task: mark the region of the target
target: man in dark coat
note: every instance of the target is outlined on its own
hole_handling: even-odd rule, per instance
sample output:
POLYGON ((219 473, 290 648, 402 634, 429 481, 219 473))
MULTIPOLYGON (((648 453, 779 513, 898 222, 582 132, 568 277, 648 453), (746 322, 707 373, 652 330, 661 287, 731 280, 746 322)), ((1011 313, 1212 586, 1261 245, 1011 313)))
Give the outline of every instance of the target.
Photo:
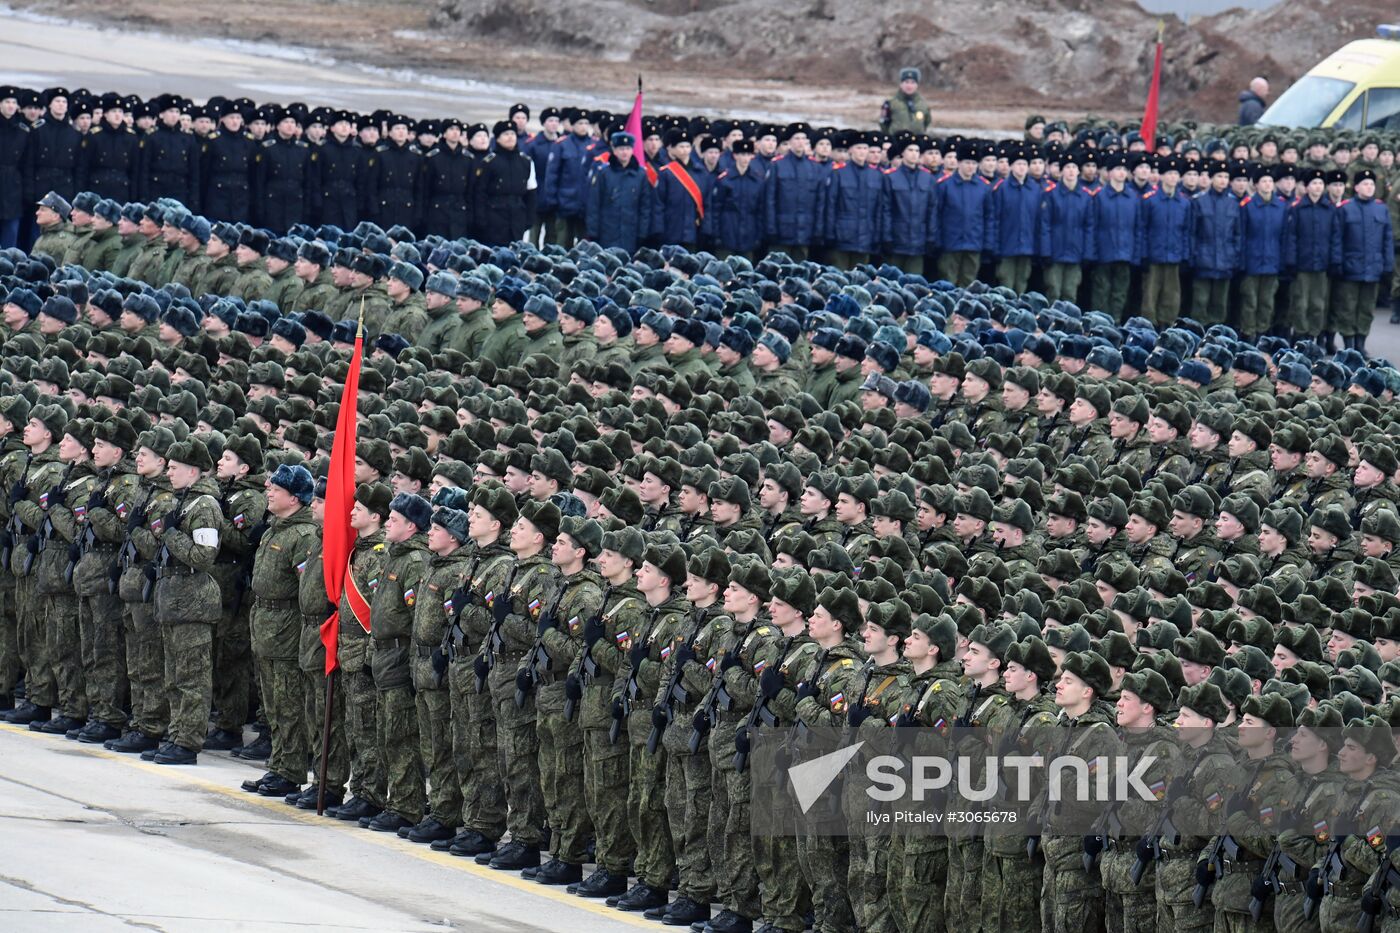
POLYGON ((817 237, 817 221, 821 188, 829 174, 829 169, 809 158, 810 127, 803 122, 787 126, 783 136, 790 146, 788 152, 773 159, 765 176, 765 232, 770 242, 790 255, 794 260, 803 261, 817 237))
POLYGON ((1240 107, 1237 122, 1242 126, 1250 126, 1258 122, 1266 108, 1266 100, 1269 89, 1268 81, 1261 77, 1256 77, 1250 83, 1249 88, 1239 94, 1240 107))
POLYGON ((822 195, 821 236, 832 253, 833 262, 840 268, 847 269, 866 261, 879 245, 878 210, 885 175, 870 161, 870 137, 864 133, 851 140, 847 148, 848 160, 832 167, 822 195))
POLYGON ((630 133, 619 132, 611 134, 609 158, 594 171, 588 198, 587 222, 588 236, 605 248, 618 247, 631 252, 650 234, 655 204, 655 194, 646 173, 634 157, 635 141, 630 133))
POLYGON ((252 168, 259 144, 244 128, 244 115, 239 109, 231 106, 220 116, 219 127, 201 145, 201 212, 210 219, 246 223, 252 220, 251 200, 252 168))
POLYGON ((655 190, 657 203, 654 232, 661 243, 691 246, 696 243, 703 218, 705 196, 714 178, 704 171, 691 171, 690 160, 693 143, 688 133, 680 129, 669 129, 663 137, 670 160, 658 169, 658 178, 655 190))
POLYGON ((713 189, 711 204, 707 206, 704 228, 722 253, 750 255, 762 245, 763 233, 761 218, 763 179, 753 168, 755 157, 753 141, 741 139, 733 143, 730 152, 735 167, 720 174, 713 189))
POLYGON ((67 120, 68 92, 62 88, 52 88, 44 93, 47 109, 44 115, 33 124, 24 155, 24 198, 27 205, 31 205, 51 190, 67 200, 71 200, 76 193, 76 163, 81 136, 67 120))
POLYGON ((579 113, 572 122, 570 134, 558 142, 547 166, 545 184, 549 191, 549 200, 563 229, 561 242, 567 246, 584 235, 584 220, 586 211, 588 180, 600 143, 591 137, 591 124, 586 113, 579 113))
POLYGON ((417 202, 421 217, 421 232, 454 239, 467 236, 470 216, 470 183, 473 176, 474 162, 462 137, 463 129, 459 121, 451 120, 444 127, 442 139, 424 158, 419 178, 419 192, 417 202))
POLYGON ((350 114, 342 111, 334 114, 329 133, 317 152, 315 182, 319 211, 316 217, 318 223, 335 225, 347 230, 352 229, 362 217, 359 208, 361 201, 361 168, 363 151, 356 138, 350 114))
POLYGON ((100 125, 93 127, 80 142, 76 184, 79 190, 89 190, 122 203, 134 200, 134 195, 140 139, 134 131, 125 124, 123 103, 118 95, 108 92, 100 100, 104 116, 100 125))
POLYGON ((487 245, 502 245, 521 239, 534 224, 537 183, 533 160, 517 150, 517 135, 513 126, 505 121, 498 121, 493 128, 496 144, 496 150, 484 156, 477 164, 473 184, 473 216, 477 237, 487 245))
POLYGON ((377 158, 373 169, 368 176, 368 196, 371 207, 370 214, 377 223, 386 229, 395 225, 414 226, 417 218, 414 200, 419 170, 423 161, 422 150, 412 141, 408 117, 396 115, 389 118, 389 139, 377 147, 377 158))
POLYGON ((18 92, 15 87, 0 87, 0 250, 17 246, 21 218, 27 206, 22 195, 23 185, 22 167, 31 127, 19 111, 18 92))
POLYGON ((263 141, 255 156, 253 196, 256 222, 276 232, 285 232, 294 224, 305 222, 308 216, 308 181, 312 173, 314 154, 308 144, 296 137, 295 133, 300 121, 294 114, 285 113, 278 122, 276 134, 263 141))
POLYGON ((181 100, 172 94, 158 99, 155 105, 159 112, 159 125, 154 132, 140 140, 141 150, 137 189, 142 200, 154 200, 162 197, 171 198, 188 206, 197 205, 200 188, 199 176, 201 143, 194 135, 184 132, 181 126, 181 100))

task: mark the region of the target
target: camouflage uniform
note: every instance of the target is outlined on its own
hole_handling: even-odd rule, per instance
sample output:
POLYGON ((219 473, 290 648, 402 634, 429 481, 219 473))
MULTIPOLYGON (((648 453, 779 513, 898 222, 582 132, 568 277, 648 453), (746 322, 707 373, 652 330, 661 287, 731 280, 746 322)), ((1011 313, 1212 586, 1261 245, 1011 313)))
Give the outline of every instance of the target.
POLYGON ((258 667, 265 713, 271 730, 272 750, 267 770, 299 786, 304 782, 310 753, 310 725, 305 718, 304 680, 299 663, 302 622, 299 591, 301 576, 308 564, 315 528, 309 508, 303 507, 287 517, 272 517, 255 553, 251 586, 254 596, 250 622, 252 644, 258 667))
POLYGON ((382 572, 371 603, 372 670, 377 696, 376 738, 386 773, 386 810, 414 824, 423 819, 424 785, 418 746, 417 716, 412 691, 410 658, 414 605, 423 594, 423 573, 428 560, 425 535, 417 532, 407 541, 387 544, 382 572))
POLYGON ((368 615, 362 620, 357 619, 350 596, 353 588, 371 603, 383 579, 387 547, 381 530, 373 535, 362 535, 357 538, 349 561, 344 590, 339 604, 338 669, 336 674, 344 688, 345 734, 350 762, 349 790, 353 797, 382 810, 385 802, 385 780, 384 764, 377 740, 378 696, 370 666, 372 643, 369 630, 371 619, 368 615))
MULTIPOLYGON (((326 709, 325 648, 321 640, 321 626, 335 608, 328 602, 325 588, 321 530, 319 525, 308 539, 308 557, 299 574, 298 599, 301 622, 298 657, 303 689, 303 704, 308 740, 317 785, 324 786, 327 801, 336 801, 342 797, 350 771, 349 748, 346 738, 346 678, 340 666, 330 675, 334 682, 326 772, 320 772, 320 751, 325 743, 326 709)), ((343 640, 337 641, 337 660, 341 661, 343 640)))
MULTIPOLYGON (((1195 886, 1196 861, 1209 840, 1201 835, 1184 834, 1176 837, 1162 837, 1160 843, 1164 858, 1156 864, 1157 929, 1176 931, 1208 930, 1213 924, 1213 912, 1208 906, 1196 907, 1191 899, 1195 886)), ((1218 727, 1206 746, 1198 750, 1190 771, 1182 776, 1184 785, 1172 808, 1172 819, 1179 822, 1189 818, 1195 823, 1213 818, 1233 793, 1233 785, 1239 778, 1238 769, 1221 730, 1218 727)))
MULTIPOLYGON (((250 572, 254 554, 253 539, 266 531, 268 517, 262 474, 236 480, 221 489, 221 506, 224 519, 220 532, 220 553, 211 572, 220 588, 221 612, 214 634, 215 682, 215 728, 240 733, 249 720, 254 698, 255 669, 251 637, 251 611, 250 572)), ((256 676, 261 677, 264 672, 259 665, 256 676)))
POLYGON ((1297 801, 1293 798, 1295 768, 1285 747, 1255 764, 1250 781, 1244 785, 1241 806, 1228 808, 1224 829, 1238 847, 1238 858, 1226 865, 1226 873, 1211 887, 1211 901, 1217 910, 1215 927, 1229 933, 1256 929, 1249 912, 1252 882, 1261 872, 1275 842, 1272 834, 1282 828, 1297 801))
MULTIPOLYGON (((1132 876, 1137 857, 1138 836, 1132 835, 1106 840, 1099 868, 1105 895, 1105 928, 1112 933, 1154 933, 1157 922, 1157 908, 1154 890, 1156 862, 1148 861, 1138 884, 1133 883, 1132 876)), ((1123 730, 1124 752, 1135 765, 1150 755, 1155 760, 1143 773, 1143 783, 1156 794, 1164 796, 1171 777, 1179 767, 1177 746, 1166 733, 1166 727, 1158 726, 1148 730, 1123 730)), ((1116 808, 1120 824, 1131 825, 1152 824, 1156 812, 1152 803, 1128 798, 1116 808)))
POLYGON ((412 632, 413 649, 409 659, 417 718, 419 753, 429 785, 429 810, 438 823, 454 830, 459 824, 463 801, 451 753, 451 708, 445 668, 439 671, 432 657, 439 653, 448 622, 455 608, 454 598, 461 586, 470 558, 469 552, 460 547, 447 556, 432 554, 428 559, 413 611, 412 632))
POLYGON ((149 590, 154 579, 154 562, 160 551, 160 542, 151 529, 152 522, 173 509, 177 497, 162 474, 151 480, 142 479, 127 499, 115 501, 116 516, 126 523, 126 540, 118 560, 121 573, 118 583, 118 595, 124 604, 125 657, 132 705, 130 730, 149 738, 160 738, 169 724, 169 706, 163 684, 165 666, 164 643, 149 590))
POLYGON ((176 493, 176 500, 170 512, 153 518, 150 526, 159 533, 160 548, 157 560, 157 581, 154 591, 155 618, 161 624, 165 666, 165 683, 170 702, 169 738, 176 746, 197 751, 203 746, 212 698, 213 626, 218 617, 218 587, 210 573, 218 550, 219 529, 223 523, 217 500, 218 486, 209 478, 201 478, 192 486, 176 493))
POLYGON ((1220 540, 1208 529, 1188 540, 1180 540, 1174 560, 1177 569, 1186 577, 1188 584, 1214 579, 1214 569, 1221 559, 1220 540))
POLYGON ((40 530, 45 523, 46 513, 39 505, 41 495, 57 485, 65 470, 54 445, 40 454, 28 456, 19 474, 22 485, 23 498, 12 506, 17 533, 11 559, 11 570, 17 580, 16 595, 19 651, 25 672, 26 699, 41 707, 54 708, 59 696, 47 632, 49 599, 38 591, 38 556, 41 547, 40 530))
MULTIPOLYGON (((59 715, 84 722, 88 719, 88 703, 83 670, 79 615, 79 600, 71 583, 69 569, 75 556, 69 549, 78 546, 80 533, 84 531, 78 521, 97 480, 89 462, 68 464, 51 488, 40 491, 40 514, 36 516, 42 548, 34 565, 35 595, 43 602, 48 655, 56 683, 59 715)), ((26 523, 29 517, 24 502, 15 506, 26 523)))

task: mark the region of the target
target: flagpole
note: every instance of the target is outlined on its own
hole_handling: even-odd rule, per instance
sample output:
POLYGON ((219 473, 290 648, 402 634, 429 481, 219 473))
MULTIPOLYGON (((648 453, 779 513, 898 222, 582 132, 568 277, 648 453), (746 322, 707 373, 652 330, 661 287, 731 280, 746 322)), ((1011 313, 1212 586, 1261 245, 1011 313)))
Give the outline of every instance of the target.
MULTIPOLYGON (((335 690, 334 670, 328 669, 325 675, 324 710, 322 738, 317 776, 317 816, 323 816, 325 811, 326 777, 328 763, 331 731, 333 724, 333 706, 335 690)), ((365 299, 362 293, 359 311, 356 338, 357 346, 363 340, 364 332, 363 328, 365 299)))

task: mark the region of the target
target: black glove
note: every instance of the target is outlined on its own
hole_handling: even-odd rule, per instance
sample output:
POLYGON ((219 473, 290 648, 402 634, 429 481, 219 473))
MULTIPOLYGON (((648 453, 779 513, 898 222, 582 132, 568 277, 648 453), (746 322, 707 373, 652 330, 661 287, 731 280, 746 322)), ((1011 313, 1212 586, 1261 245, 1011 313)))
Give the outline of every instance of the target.
POLYGON ((126 526, 128 533, 142 526, 145 521, 146 513, 144 509, 138 509, 132 511, 128 517, 126 526))
POLYGON ((582 633, 583 639, 586 646, 591 647, 596 643, 604 638, 606 634, 606 626, 601 616, 596 616, 586 622, 582 633))
POLYGON ((741 662, 740 656, 737 652, 729 651, 722 655, 718 668, 721 674, 730 669, 739 666, 741 662))
POLYGON ((665 706, 655 706, 652 710, 651 719, 654 728, 660 730, 664 730, 669 723, 669 717, 665 706))
POLYGON ((615 720, 621 720, 625 718, 626 712, 623 700, 620 696, 612 699, 611 703, 610 712, 611 717, 615 720))
POLYGON ((99 488, 91 494, 86 505, 86 511, 91 512, 100 508, 105 508, 108 504, 104 492, 99 488))
POLYGON ((1154 854, 1152 837, 1141 837, 1137 842, 1135 846, 1135 857, 1145 863, 1151 863, 1154 859, 1154 854))
POLYGON ((490 667, 485 657, 478 655, 473 662, 473 669, 476 677, 484 681, 489 676, 490 667))
POLYGON ((817 696, 817 687, 815 681, 804 681, 799 683, 795 692, 798 703, 805 698, 817 696))
POLYGON ((848 709, 848 722, 851 727, 859 727, 872 713, 872 707, 865 703, 851 705, 848 709))
POLYGON ((555 627, 555 620, 553 616, 545 615, 540 618, 537 627, 537 636, 543 636, 546 632, 555 627))
POLYGON ((65 505, 67 504, 67 491, 60 486, 55 486, 48 492, 48 502, 50 507, 65 505))
POLYGON ((643 641, 638 641, 628 650, 628 660, 633 670, 638 670, 645 659, 647 658, 649 651, 647 644, 643 641))
POLYGON ((703 733, 710 728, 710 721, 706 710, 702 707, 695 712, 692 718, 692 726, 695 731, 703 733))
POLYGON ((530 669, 522 669, 517 672, 515 680, 517 690, 527 694, 532 691, 534 684, 530 669))
POLYGON ((1092 857, 1099 855, 1104 850, 1104 837, 1090 835, 1083 837, 1083 852, 1092 857))
POLYGON ((508 593, 497 596, 493 602, 492 611, 492 617, 495 623, 501 624, 508 615, 512 613, 513 609, 512 601, 508 593))
POLYGON ((581 700, 583 696, 583 686, 580 679, 575 675, 571 674, 566 677, 565 681, 564 690, 566 698, 576 702, 581 700))
POLYGON ((777 666, 766 668, 760 678, 760 687, 761 695, 766 699, 775 698, 785 685, 785 679, 781 671, 777 666))
POLYGON ((684 666, 687 662, 696 660, 696 655, 693 646, 688 642, 682 642, 674 651, 672 657, 674 663, 678 668, 684 666))
POLYGON ((440 648, 434 648, 430 657, 431 664, 434 671, 439 677, 446 673, 448 666, 448 660, 446 656, 440 648))
POLYGON ((28 495, 28 488, 26 484, 17 481, 11 488, 9 497, 9 501, 12 506, 26 499, 28 495))
POLYGON ((1195 870, 1195 879, 1197 883, 1203 886, 1210 886, 1216 881, 1211 861, 1207 860, 1201 860, 1196 863, 1195 870))
POLYGON ((747 726, 740 726, 737 730, 735 736, 735 746, 736 752, 746 755, 750 754, 751 748, 750 736, 747 726))
POLYGON ((1319 900, 1323 897, 1325 890, 1323 883, 1322 873, 1320 867, 1313 867, 1310 870, 1303 884, 1304 890, 1310 899, 1319 900))

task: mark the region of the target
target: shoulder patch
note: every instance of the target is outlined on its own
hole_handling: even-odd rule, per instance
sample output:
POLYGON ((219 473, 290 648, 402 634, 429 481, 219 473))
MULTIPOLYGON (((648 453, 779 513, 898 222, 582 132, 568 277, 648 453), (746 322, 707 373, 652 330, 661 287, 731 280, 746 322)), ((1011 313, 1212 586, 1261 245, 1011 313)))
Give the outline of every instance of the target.
POLYGON ((266 139, 261 143, 265 147, 273 147, 276 143, 276 139, 266 139))

